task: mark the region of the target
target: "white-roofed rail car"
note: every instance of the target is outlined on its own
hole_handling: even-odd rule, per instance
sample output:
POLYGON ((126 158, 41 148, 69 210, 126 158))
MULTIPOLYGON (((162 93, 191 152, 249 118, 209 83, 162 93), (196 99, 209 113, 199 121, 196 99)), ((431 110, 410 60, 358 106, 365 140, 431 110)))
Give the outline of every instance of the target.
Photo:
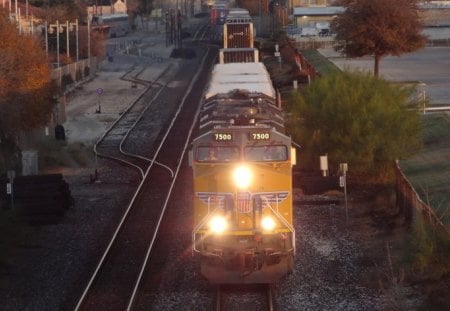
POLYGON ((215 66, 201 111, 198 136, 193 140, 190 154, 190 164, 193 169, 194 213, 194 223, 192 235, 193 252, 200 257, 201 274, 213 284, 226 284, 273 283, 292 271, 295 251, 295 234, 292 211, 292 167, 295 163, 295 149, 291 147, 291 138, 284 133, 283 113, 276 103, 275 94, 267 71, 262 63, 228 63, 215 66))

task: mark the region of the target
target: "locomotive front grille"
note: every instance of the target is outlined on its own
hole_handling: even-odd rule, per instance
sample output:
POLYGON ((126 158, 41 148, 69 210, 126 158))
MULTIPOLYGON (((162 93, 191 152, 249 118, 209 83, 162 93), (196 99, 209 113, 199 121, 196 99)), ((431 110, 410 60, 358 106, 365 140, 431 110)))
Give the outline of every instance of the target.
POLYGON ((244 214, 253 212, 252 211, 251 196, 249 192, 241 192, 237 193, 237 202, 236 207, 238 212, 244 214))

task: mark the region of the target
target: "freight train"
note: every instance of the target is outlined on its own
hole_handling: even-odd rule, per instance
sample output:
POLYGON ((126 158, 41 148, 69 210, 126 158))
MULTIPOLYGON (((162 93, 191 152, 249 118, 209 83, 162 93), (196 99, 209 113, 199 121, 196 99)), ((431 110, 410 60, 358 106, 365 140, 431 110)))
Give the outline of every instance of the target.
POLYGON ((210 13, 210 19, 211 41, 215 42, 222 40, 223 36, 223 28, 226 20, 225 20, 228 13, 228 3, 223 1, 211 4, 210 13))
MULTIPOLYGON (((189 163, 193 169, 194 217, 192 236, 193 254, 199 256, 201 274, 213 284, 266 284, 274 283, 293 270, 295 249, 295 229, 293 225, 292 198, 292 167, 296 161, 295 150, 291 145, 291 138, 285 134, 283 113, 266 67, 258 60, 257 53, 253 47, 252 36, 240 38, 235 46, 225 37, 219 63, 214 66, 209 85, 206 91, 200 112, 198 134, 193 140, 192 149, 189 153, 189 163), (242 51, 251 51, 252 57, 242 51)), ((236 19, 230 24, 224 23, 224 33, 237 30, 252 29, 251 21, 245 18, 240 26, 236 25, 236 19)))

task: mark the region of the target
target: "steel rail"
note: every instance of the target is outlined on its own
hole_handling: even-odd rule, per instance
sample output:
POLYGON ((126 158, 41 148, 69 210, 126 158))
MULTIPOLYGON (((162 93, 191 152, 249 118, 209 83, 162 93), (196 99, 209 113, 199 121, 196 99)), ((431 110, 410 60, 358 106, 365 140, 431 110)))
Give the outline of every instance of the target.
MULTIPOLYGON (((194 120, 187 135, 184 147, 180 156, 177 167, 164 204, 159 218, 156 227, 154 234, 148 248, 136 282, 128 305, 127 310, 131 310, 132 307, 135 300, 136 294, 141 282, 143 274, 148 262, 155 241, 163 218, 174 186, 177 179, 178 174, 182 165, 182 160, 188 148, 192 134, 196 124, 197 119, 201 109, 201 105, 199 105, 196 112, 194 120)), ((190 84, 187 91, 184 96, 182 100, 179 108, 177 112, 173 121, 177 118, 181 110, 184 105, 187 98, 199 76, 200 72, 203 67, 207 57, 210 49, 208 48, 197 71, 190 84)), ((174 122, 170 123, 169 132, 172 127, 174 122)), ((168 131, 165 136, 163 142, 167 136, 168 131)))
MULTIPOLYGON (((276 311, 275 305, 274 284, 261 284, 262 287, 257 290, 265 299, 266 310, 271 311, 276 311)), ((227 295, 225 287, 219 284, 216 289, 215 310, 218 311, 231 309, 235 308, 229 308, 226 303, 227 295)), ((246 293, 245 291, 239 290, 238 295, 245 295, 246 293)), ((235 293, 229 293, 228 296, 237 295, 235 293)))
POLYGON ((204 24, 198 28, 194 34, 192 41, 194 42, 198 42, 204 39, 205 35, 206 35, 208 30, 209 30, 209 26, 208 24, 204 24))
MULTIPOLYGON (((104 158, 113 160, 128 165, 137 169, 140 172, 142 180, 144 177, 144 170, 140 167, 130 161, 125 160, 120 158, 100 153, 98 150, 100 144, 106 137, 127 114, 131 109, 137 105, 137 104, 156 82, 152 82, 147 88, 125 111, 113 123, 103 134, 97 141, 94 145, 93 151, 96 157, 98 156, 104 158)), ((157 92, 150 102, 146 105, 144 109, 139 115, 136 122, 128 130, 126 134, 121 141, 119 145, 119 151, 123 154, 131 157, 138 158, 142 160, 150 162, 152 160, 138 155, 124 152, 122 148, 123 143, 133 129, 153 102, 157 99, 160 94, 164 89, 166 85, 162 85, 161 89, 157 92)), ((161 74, 155 81, 157 81, 171 68, 172 64, 170 64, 161 74)))
MULTIPOLYGON (((105 261, 119 233, 123 226, 130 211, 131 210, 138 195, 145 182, 145 177, 148 173, 153 165, 156 161, 153 159, 149 159, 150 164, 147 168, 145 174, 142 169, 133 163, 127 161, 122 159, 99 154, 96 149, 99 142, 101 142, 104 138, 113 128, 120 120, 124 114, 119 118, 118 118, 102 136, 97 142, 94 146, 94 150, 95 154, 100 156, 118 161, 129 165, 138 168, 142 173, 143 178, 137 187, 135 192, 116 229, 108 245, 95 269, 76 306, 74 310, 80 310, 81 307, 94 281, 97 277, 99 272, 105 261)), ((143 92, 135 102, 127 108, 126 113, 134 106, 134 104, 144 96, 145 92, 143 92)), ((162 140, 155 155, 155 159, 161 147, 161 145, 164 144, 164 140, 162 140)), ((160 93, 159 91, 157 95, 160 93)), ((171 130, 169 129, 167 132, 171 130)))
MULTIPOLYGON (((94 272, 87 285, 74 310, 80 310, 85 299, 88 293, 91 288, 93 283, 97 277, 111 249, 131 210, 134 204, 136 199, 142 188, 146 180, 147 176, 154 164, 162 166, 168 168, 168 167, 159 163, 155 160, 163 146, 170 131, 175 123, 175 121, 181 109, 181 106, 172 119, 171 123, 166 131, 164 136, 159 145, 155 153, 154 158, 150 160, 150 163, 145 172, 144 177, 138 186, 135 192, 114 233, 94 272)), ((187 95, 191 90, 193 85, 193 81, 188 89, 185 93, 183 99, 183 103, 187 95)), ((166 202, 164 206, 166 206, 172 189, 174 185, 172 185, 166 199, 166 202)), ((187 138, 186 145, 187 146, 189 142, 187 138)), ((158 228, 161 221, 161 219, 158 223, 158 228)), ((172 174, 173 178, 173 172, 169 169, 172 174)), ((177 172, 178 174, 179 169, 178 167, 177 172)), ((184 149, 182 155, 184 155, 184 149)), ((181 161, 179 161, 179 162, 181 166, 181 161)), ((199 68, 198 72, 201 70, 199 68)))
POLYGON ((272 285, 268 284, 266 289, 267 301, 268 311, 274 311, 275 309, 274 300, 273 289, 272 285))

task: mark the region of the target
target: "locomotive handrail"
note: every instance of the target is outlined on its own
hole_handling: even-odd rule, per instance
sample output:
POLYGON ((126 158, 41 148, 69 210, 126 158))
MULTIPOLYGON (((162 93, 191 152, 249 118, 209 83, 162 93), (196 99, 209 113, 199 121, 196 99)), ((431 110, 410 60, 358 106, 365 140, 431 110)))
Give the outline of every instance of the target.
MULTIPOLYGON (((274 210, 270 204, 270 203, 267 202, 267 205, 272 212, 273 212, 276 217, 280 219, 280 221, 292 232, 293 250, 294 255, 296 251, 295 234, 295 230, 291 224, 280 214, 279 215, 278 211, 274 210)), ((264 199, 267 200, 267 198, 264 199)))
POLYGON ((272 208, 273 207, 269 204, 271 203, 267 203, 267 205, 269 208, 280 220, 290 231, 295 232, 295 229, 287 221, 279 212, 272 208))
POLYGON ((192 234, 193 246, 192 244, 193 253, 196 252, 200 252, 200 250, 197 250, 196 245, 196 240, 195 236, 200 229, 202 227, 203 227, 207 220, 210 214, 214 213, 215 211, 219 209, 219 207, 216 207, 213 212, 210 212, 209 209, 209 203, 208 205, 208 213, 202 220, 194 229, 192 232, 192 234))

